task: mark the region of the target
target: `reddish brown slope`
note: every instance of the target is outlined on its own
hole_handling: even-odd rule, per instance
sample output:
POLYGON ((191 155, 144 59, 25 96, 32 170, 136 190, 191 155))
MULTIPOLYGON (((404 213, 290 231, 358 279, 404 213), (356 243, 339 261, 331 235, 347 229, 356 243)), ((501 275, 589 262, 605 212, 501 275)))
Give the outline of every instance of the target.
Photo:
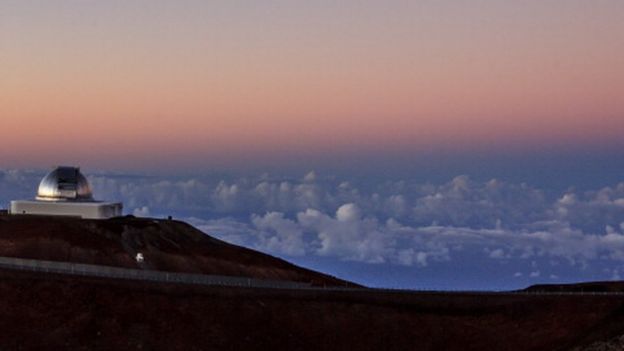
POLYGON ((312 283, 319 286, 328 285, 345 286, 349 283, 330 276, 295 266, 285 261, 259 252, 223 242, 207 235, 187 224, 179 221, 144 219, 126 217, 107 220, 85 220, 63 217, 23 216, 6 216, 0 216, 0 256, 4 256, 116 266, 182 272, 252 277, 261 279, 288 280, 312 283), (140 265, 134 258, 139 251, 144 255, 145 261, 140 265))
POLYGON ((298 291, 239 288, 214 288, 112 280, 0 270, 0 349, 67 349, 227 350, 489 350, 565 350, 577 345, 593 342, 598 337, 608 338, 616 332, 598 333, 607 326, 620 326, 620 335, 624 319, 622 298, 594 296, 469 295, 388 293, 373 291, 298 291))
MULTIPOLYGON (((619 296, 583 295, 419 294, 376 291, 270 290, 246 288, 223 288, 177 285, 0 270, 0 349, 72 349, 237 350, 242 349, 329 350, 563 350, 624 334, 624 300, 619 296)), ((147 258, 145 268, 236 275, 340 285, 345 283, 334 278, 294 266, 282 260, 216 240, 181 222, 130 218, 96 221, 49 217, 0 217, 0 255, 120 266, 136 268, 135 254, 140 251, 147 258)))

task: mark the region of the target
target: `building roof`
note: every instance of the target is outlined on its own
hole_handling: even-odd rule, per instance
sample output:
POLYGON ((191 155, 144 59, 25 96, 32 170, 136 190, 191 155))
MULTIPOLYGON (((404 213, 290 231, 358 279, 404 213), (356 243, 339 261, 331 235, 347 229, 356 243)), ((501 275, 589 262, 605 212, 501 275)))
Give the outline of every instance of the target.
POLYGON ((40 183, 37 195, 37 200, 44 201, 93 201, 93 197, 91 188, 87 180, 77 167, 58 166, 44 177, 40 183))

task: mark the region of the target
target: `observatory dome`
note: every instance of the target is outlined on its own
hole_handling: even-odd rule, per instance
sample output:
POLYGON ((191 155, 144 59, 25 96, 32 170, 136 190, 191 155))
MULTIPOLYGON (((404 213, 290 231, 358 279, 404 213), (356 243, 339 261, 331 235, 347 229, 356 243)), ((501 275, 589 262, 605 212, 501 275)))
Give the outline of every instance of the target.
POLYGON ((57 167, 42 179, 39 186, 36 199, 42 201, 93 201, 92 190, 87 180, 81 172, 79 168, 73 167, 57 167))

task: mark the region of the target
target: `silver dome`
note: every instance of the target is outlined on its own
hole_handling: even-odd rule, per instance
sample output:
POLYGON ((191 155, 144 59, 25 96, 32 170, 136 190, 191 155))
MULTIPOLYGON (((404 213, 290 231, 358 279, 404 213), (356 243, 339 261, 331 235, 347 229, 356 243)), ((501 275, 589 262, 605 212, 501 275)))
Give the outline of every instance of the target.
POLYGON ((80 173, 80 169, 75 167, 57 167, 43 178, 39 186, 36 199, 43 201, 93 201, 92 190, 86 178, 80 173))

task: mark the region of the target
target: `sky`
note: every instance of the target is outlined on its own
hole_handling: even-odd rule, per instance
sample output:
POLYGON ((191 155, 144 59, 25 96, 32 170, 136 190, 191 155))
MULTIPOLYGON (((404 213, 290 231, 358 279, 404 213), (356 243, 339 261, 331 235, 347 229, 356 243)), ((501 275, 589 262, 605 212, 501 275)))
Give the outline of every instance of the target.
POLYGON ((127 212, 152 216, 174 213, 217 236, 372 285, 417 287, 421 284, 447 288, 511 287, 542 279, 608 279, 620 273, 619 260, 604 241, 621 231, 619 190, 624 179, 624 4, 621 0, 321 1, 180 1, 0 0, 0 137, 1 201, 33 194, 37 179, 54 164, 81 165, 96 182, 97 196, 125 200, 127 212), (481 268, 471 269, 464 282, 453 276, 454 266, 480 267, 497 258, 504 263, 488 281, 481 268), (556 245, 559 236, 571 232, 583 236, 561 257, 542 245, 556 245), (560 216, 561 203, 569 195, 575 199, 576 218, 560 216), (521 245, 541 247, 539 259, 520 258, 521 245), (552 257, 571 263, 564 271, 546 272, 552 257), (492 181, 504 184, 501 199, 487 192, 492 181), (446 193, 457 181, 467 183, 468 192, 446 193), (550 244, 531 242, 542 235, 555 235, 550 244), (593 257, 578 257, 574 247, 586 247, 593 257), (358 195, 343 195, 342 183, 350 184, 358 195), (542 194, 530 200, 519 199, 525 191, 542 194), (463 247, 457 237, 480 237, 463 247), (434 206, 427 199, 440 193, 444 200, 434 206), (403 210, 393 213, 396 198, 403 198, 403 210), (294 249, 283 250, 283 240, 292 243, 294 249), (611 205, 601 202, 605 190, 611 205), (332 239, 343 237, 335 250, 332 239), (350 253, 349 244, 361 249, 350 253))
POLYGON ((95 167, 163 170, 172 162, 184 168, 261 169, 266 162, 278 168, 305 158, 319 166, 340 164, 345 160, 375 153, 377 158, 392 158, 396 155, 452 154, 522 152, 579 145, 589 148, 622 146, 624 92, 624 4, 618 0, 581 1, 575 0, 521 1, 488 0, 466 1, 263 1, 259 2, 153 1, 0 1, 0 39, 2 140, 13 147, 0 154, 1 162, 21 167, 41 164, 62 155, 68 160, 95 167))

